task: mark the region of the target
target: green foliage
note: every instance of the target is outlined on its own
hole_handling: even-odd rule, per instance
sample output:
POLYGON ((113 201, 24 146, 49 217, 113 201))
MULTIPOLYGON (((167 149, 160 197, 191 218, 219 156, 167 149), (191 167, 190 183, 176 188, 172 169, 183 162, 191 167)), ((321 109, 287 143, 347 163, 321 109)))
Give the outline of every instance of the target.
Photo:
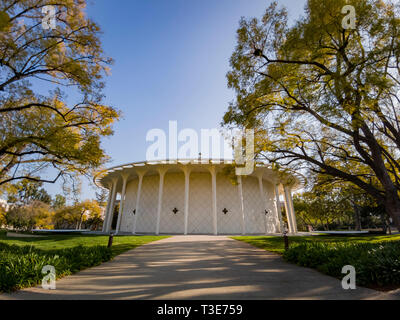
POLYGON ((65 197, 57 194, 54 200, 49 199, 47 203, 34 199, 43 199, 42 195, 48 193, 42 189, 37 188, 41 183, 34 182, 27 180, 23 180, 11 186, 12 194, 9 198, 15 197, 15 204, 11 206, 7 213, 0 206, 0 225, 11 226, 19 230, 27 231, 35 227, 43 229, 84 229, 89 228, 96 231, 102 224, 103 220, 101 216, 102 209, 96 200, 87 200, 67 206, 65 197))
POLYGON ((8 15, 5 11, 0 11, 0 32, 7 30, 8 27, 9 29, 10 23, 10 19, 8 15))
POLYGON ((26 178, 35 181, 56 182, 61 176, 67 181, 92 172, 105 163, 108 158, 101 146, 101 138, 113 134, 112 125, 119 117, 119 111, 103 103, 104 78, 108 75, 112 59, 104 55, 99 35, 101 31, 98 25, 87 16, 85 11, 86 1, 61 0, 48 3, 54 6, 56 13, 56 29, 46 31, 42 26, 44 1, 20 0, 2 0, 0 4, 0 115, 0 187, 12 181, 26 178), (49 167, 56 174, 50 179, 45 179, 44 174, 49 167), (41 85, 49 89, 42 92, 41 85), (62 90, 68 90, 68 96, 62 90))
POLYGON ((334 225, 340 225, 343 220, 349 220, 349 216, 353 214, 351 205, 339 190, 337 190, 330 192, 317 193, 313 190, 294 197, 293 201, 296 214, 297 220, 301 222, 298 227, 304 231, 308 231, 304 226, 311 225, 316 230, 320 230, 321 226, 323 230, 327 230, 334 225))
POLYGON ((227 76, 228 86, 236 91, 236 98, 224 116, 223 125, 254 128, 256 138, 260 132, 266 133, 255 139, 255 150, 265 159, 284 168, 319 173, 337 182, 349 182, 368 193, 380 204, 384 206, 400 230, 400 160, 398 151, 400 147, 400 120, 398 116, 400 81, 400 69, 397 63, 400 59, 400 3, 387 0, 360 0, 356 1, 336 0, 308 0, 304 14, 296 21, 290 23, 286 9, 279 7, 276 1, 268 7, 261 18, 242 18, 237 33, 237 45, 230 59, 231 69, 227 76), (344 17, 340 10, 346 5, 355 6, 356 24, 354 29, 344 29, 341 24, 344 17))
POLYGON ((101 208, 96 200, 87 200, 80 202, 76 203, 70 206, 65 206, 58 209, 55 213, 54 219, 55 229, 73 229, 90 228, 95 230, 101 225, 103 221, 101 217, 101 208))
POLYGON ((1 228, 6 225, 6 212, 4 207, 0 205, 0 231, 1 233, 1 228))
POLYGON ((61 208, 66 206, 66 199, 63 195, 57 194, 52 202, 52 207, 55 209, 61 209, 61 208))
POLYGON ((55 267, 57 278, 77 272, 85 268, 97 265, 112 258, 111 250, 104 246, 98 246, 89 248, 81 246, 73 248, 49 251, 45 251, 29 246, 22 247, 15 245, 11 246, 0 242, 0 291, 7 292, 25 287, 32 286, 40 283, 44 276, 41 272, 42 268, 46 265, 51 265, 55 267))
POLYGON ((351 265, 355 267, 357 284, 363 286, 375 286, 400 285, 400 241, 391 241, 393 242, 371 243, 333 243, 311 242, 304 243, 292 246, 290 249, 284 252, 283 257, 288 261, 306 267, 314 268, 323 273, 339 278, 344 276, 341 272, 343 266, 347 265, 351 265))
MULTIPOLYGON (((36 233, 41 236, 40 238, 34 237, 25 237, 21 238, 15 237, 6 237, 5 232, 0 233, 0 243, 5 243, 11 245, 25 246, 29 245, 42 250, 49 251, 75 247, 80 246, 90 247, 101 246, 107 246, 109 237, 103 235, 81 234, 50 234, 36 233)), ((167 238, 167 236, 114 236, 112 251, 113 257, 126 251, 150 242, 167 238)))
POLYGON ((33 201, 39 201, 48 204, 52 202, 51 196, 47 192, 45 189, 41 188, 44 183, 25 179, 13 184, 8 187, 8 202, 12 203, 23 204, 28 204, 33 201))
POLYGON ((33 229, 34 227, 39 228, 51 228, 53 217, 53 213, 49 205, 45 203, 38 201, 34 201, 27 205, 13 206, 4 214, 5 218, 6 224, 15 228, 15 229, 27 231, 33 229))
POLYGON ((312 177, 313 185, 309 187, 309 190, 295 196, 294 200, 294 204, 299 230, 308 231, 307 226, 312 226, 314 230, 328 230, 349 229, 360 230, 363 228, 375 228, 382 227, 385 234, 388 227, 387 215, 383 206, 378 204, 375 199, 363 190, 345 182, 337 183, 332 183, 325 177, 320 175, 312 177))

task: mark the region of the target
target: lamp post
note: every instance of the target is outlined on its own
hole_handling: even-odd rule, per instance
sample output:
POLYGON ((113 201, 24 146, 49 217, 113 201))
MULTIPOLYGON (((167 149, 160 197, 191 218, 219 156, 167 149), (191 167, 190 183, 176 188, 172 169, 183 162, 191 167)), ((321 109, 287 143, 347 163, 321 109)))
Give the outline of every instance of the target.
POLYGON ((285 225, 283 235, 284 242, 284 246, 286 252, 289 248, 289 239, 287 235, 287 230, 285 225))
POLYGON ((109 236, 108 246, 106 247, 111 248, 112 247, 113 239, 114 234, 111 232, 109 236))

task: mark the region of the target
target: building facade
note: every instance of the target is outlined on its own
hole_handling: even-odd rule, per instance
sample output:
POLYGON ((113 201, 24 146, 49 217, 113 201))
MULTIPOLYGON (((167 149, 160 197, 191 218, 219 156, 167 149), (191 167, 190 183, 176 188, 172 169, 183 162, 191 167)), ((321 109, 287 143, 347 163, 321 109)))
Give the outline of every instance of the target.
POLYGON ((280 233, 285 229, 284 220, 286 220, 289 233, 297 233, 297 227, 292 198, 292 191, 300 185, 298 178, 286 175, 285 181, 281 181, 280 175, 263 164, 258 164, 252 174, 247 176, 237 176, 235 180, 225 174, 224 167, 230 164, 215 160, 201 160, 197 161, 178 161, 170 163, 166 161, 134 163, 112 168, 96 176, 95 183, 109 190, 108 204, 105 213, 103 232, 119 232, 137 234, 264 234, 280 233), (119 197, 118 219, 113 219, 113 212, 119 197), (286 219, 282 218, 281 194, 284 200, 286 219))

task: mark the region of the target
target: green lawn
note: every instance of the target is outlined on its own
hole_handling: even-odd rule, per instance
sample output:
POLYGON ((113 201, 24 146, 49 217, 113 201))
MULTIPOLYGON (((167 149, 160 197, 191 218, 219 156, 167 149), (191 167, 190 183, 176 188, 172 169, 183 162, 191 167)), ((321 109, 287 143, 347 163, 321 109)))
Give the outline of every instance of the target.
MULTIPOLYGON (((10 245, 29 246, 33 246, 36 248, 43 250, 51 250, 68 248, 72 248, 81 245, 86 247, 95 246, 107 246, 109 237, 101 235, 84 235, 80 234, 56 235, 48 235, 38 238, 16 238, 6 237, 6 232, 0 232, 0 242, 6 243, 10 245)), ((114 257, 126 251, 147 243, 166 238, 168 236, 114 236, 112 250, 112 256, 114 257)))
MULTIPOLYGON (((400 234, 392 235, 367 235, 351 236, 330 236, 326 235, 310 236, 289 236, 289 244, 309 242, 356 242, 360 243, 362 242, 373 243, 385 241, 391 241, 400 240, 400 234)), ((276 253, 283 254, 284 250, 284 246, 283 237, 275 236, 235 236, 237 237, 232 237, 233 239, 246 242, 260 248, 276 253)))

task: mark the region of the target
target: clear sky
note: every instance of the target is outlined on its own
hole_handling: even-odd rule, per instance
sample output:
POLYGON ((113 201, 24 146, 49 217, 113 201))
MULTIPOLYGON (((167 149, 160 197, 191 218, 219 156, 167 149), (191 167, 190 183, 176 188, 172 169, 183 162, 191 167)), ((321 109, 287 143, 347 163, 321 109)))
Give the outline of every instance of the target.
MULTIPOLYGON (((145 160, 147 147, 152 143, 146 141, 146 133, 153 128, 161 128, 167 132, 169 120, 178 120, 178 129, 191 128, 196 130, 219 127, 223 115, 234 96, 232 91, 227 88, 226 74, 229 69, 229 60, 236 43, 236 32, 240 17, 261 17, 271 0, 120 0, 116 1, 104 0, 90 1, 87 11, 90 17, 100 25, 103 31, 101 38, 106 54, 115 60, 111 76, 107 78, 105 91, 107 103, 116 107, 122 111, 123 119, 115 125, 115 135, 104 140, 103 146, 112 160, 109 166, 145 160)), ((291 18, 296 18, 303 13, 305 0, 280 0, 279 3, 287 7, 291 18)), ((94 191, 84 182, 82 198, 94 198, 94 191)), ((60 192, 60 186, 46 185, 51 195, 60 192)))

